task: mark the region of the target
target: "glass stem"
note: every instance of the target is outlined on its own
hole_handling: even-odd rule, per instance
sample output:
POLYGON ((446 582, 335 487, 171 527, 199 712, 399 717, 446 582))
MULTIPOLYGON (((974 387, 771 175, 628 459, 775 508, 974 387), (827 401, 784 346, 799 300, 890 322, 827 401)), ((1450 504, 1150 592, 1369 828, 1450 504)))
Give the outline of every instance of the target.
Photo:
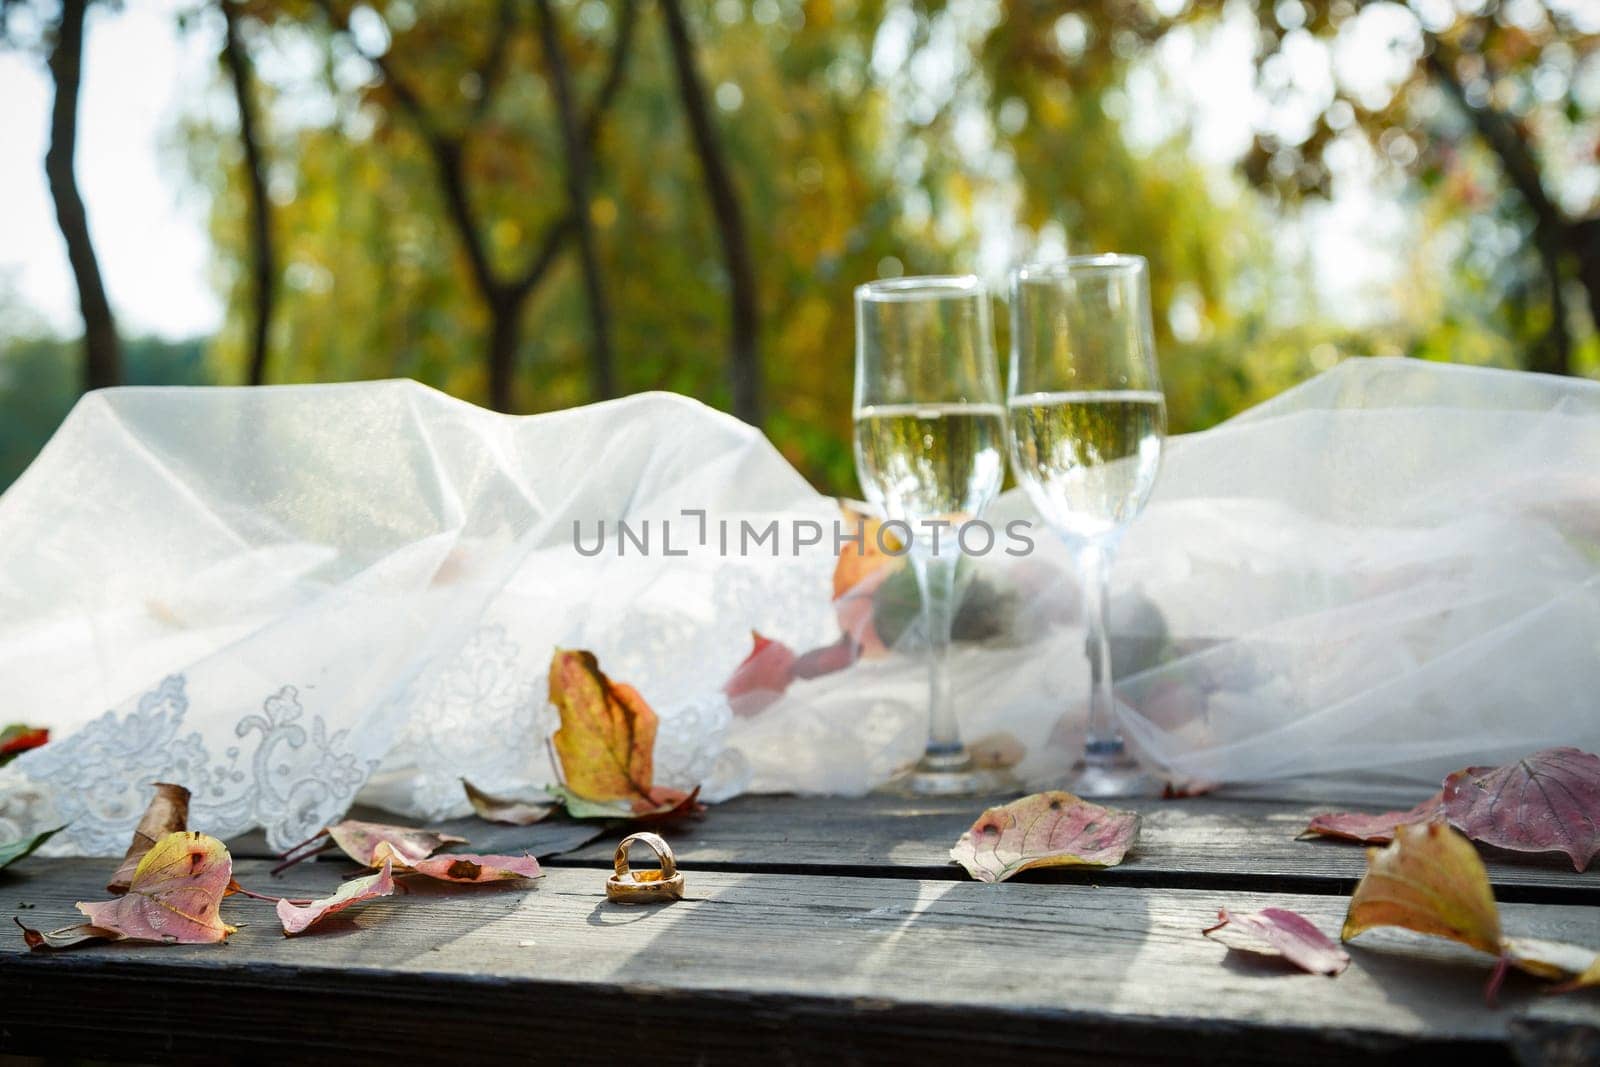
POLYGON ((930 723, 928 744, 923 764, 941 769, 953 768, 965 764, 966 754, 961 738, 951 690, 948 661, 955 600, 956 557, 952 555, 938 556, 914 550, 912 562, 920 594, 923 626, 928 645, 928 667, 930 723))
POLYGON ((1079 557, 1082 580, 1087 638, 1086 650, 1091 668, 1091 682, 1086 743, 1085 762, 1090 765, 1114 765, 1125 761, 1124 748, 1114 715, 1115 702, 1110 642, 1109 596, 1109 578, 1114 548, 1100 543, 1084 549, 1079 557))

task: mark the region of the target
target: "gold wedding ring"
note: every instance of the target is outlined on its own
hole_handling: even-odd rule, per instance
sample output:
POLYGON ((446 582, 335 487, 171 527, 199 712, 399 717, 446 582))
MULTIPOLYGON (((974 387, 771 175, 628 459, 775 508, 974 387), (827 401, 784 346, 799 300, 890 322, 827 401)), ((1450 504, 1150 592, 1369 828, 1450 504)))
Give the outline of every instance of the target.
POLYGON ((684 877, 677 869, 675 855, 667 842, 655 833, 641 832, 627 836, 618 844, 614 859, 615 874, 606 881, 607 898, 612 902, 635 904, 651 903, 683 899, 684 877), (660 870, 631 870, 629 864, 629 849, 635 843, 644 844, 657 854, 660 870))

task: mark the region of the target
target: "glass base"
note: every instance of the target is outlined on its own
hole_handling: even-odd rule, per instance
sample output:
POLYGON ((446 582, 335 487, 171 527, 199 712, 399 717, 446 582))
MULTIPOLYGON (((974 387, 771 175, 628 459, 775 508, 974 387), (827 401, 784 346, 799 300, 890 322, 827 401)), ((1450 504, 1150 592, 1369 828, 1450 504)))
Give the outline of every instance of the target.
POLYGON ((964 749, 951 754, 928 753, 911 769, 888 782, 880 791, 892 795, 914 797, 943 796, 970 796, 1020 792, 1020 784, 1008 769, 976 765, 964 749))
POLYGON ((1161 796, 1164 788, 1164 781, 1148 771, 1128 755, 1122 741, 1089 742, 1084 759, 1075 764, 1063 787, 1081 798, 1105 798, 1161 796))

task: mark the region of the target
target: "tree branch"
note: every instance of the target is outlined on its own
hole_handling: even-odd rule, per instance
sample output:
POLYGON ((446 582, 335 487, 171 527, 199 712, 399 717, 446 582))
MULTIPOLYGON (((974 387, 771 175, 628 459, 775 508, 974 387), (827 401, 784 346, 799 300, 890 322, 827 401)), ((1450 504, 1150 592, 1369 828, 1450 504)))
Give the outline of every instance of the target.
POLYGON ((487 112, 503 78, 510 41, 515 27, 515 9, 512 0, 500 0, 496 14, 496 25, 489 49, 482 64, 477 72, 480 90, 471 110, 473 119, 479 119, 487 112))
POLYGON ((565 54, 550 0, 534 0, 535 15, 557 111, 559 127, 564 148, 564 173, 570 214, 578 243, 586 301, 589 310, 593 349, 591 361, 591 383, 596 399, 610 398, 616 393, 612 360, 609 313, 590 212, 589 149, 580 130, 565 54))
POLYGON ((737 190, 718 136, 695 61, 694 47, 679 0, 660 0, 681 100, 700 162, 730 282, 730 371, 734 414, 753 425, 760 426, 762 378, 758 347, 759 315, 754 265, 737 190))
MULTIPOLYGON (((399 104, 418 129, 428 150, 439 179, 447 211, 462 243, 471 273, 480 292, 491 305, 504 298, 504 287, 495 276, 467 188, 464 171, 464 143, 460 137, 442 131, 418 95, 401 76, 386 56, 368 54, 352 38, 352 44, 365 59, 377 67, 399 104)), ((347 36, 351 36, 347 20, 338 14, 329 0, 316 0, 332 24, 347 36)))
POLYGON ((244 153, 252 232, 255 312, 248 369, 248 384, 259 385, 264 382, 268 355, 268 338, 276 287, 276 271, 269 202, 264 175, 265 164, 260 142, 251 64, 240 35, 233 0, 218 0, 226 26, 221 58, 228 70, 239 113, 240 137, 244 153))

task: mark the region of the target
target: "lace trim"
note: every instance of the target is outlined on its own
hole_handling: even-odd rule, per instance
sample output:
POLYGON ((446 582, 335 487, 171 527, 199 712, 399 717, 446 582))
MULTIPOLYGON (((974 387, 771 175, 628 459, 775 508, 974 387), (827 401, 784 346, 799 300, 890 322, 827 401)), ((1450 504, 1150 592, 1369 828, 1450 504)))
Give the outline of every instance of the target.
POLYGON ((58 838, 65 849, 82 854, 120 854, 147 803, 154 781, 172 781, 192 790, 190 825, 219 837, 232 837, 259 826, 265 827, 269 844, 280 849, 307 837, 347 809, 358 790, 377 768, 378 760, 362 760, 350 747, 348 729, 329 732, 321 715, 306 717, 296 686, 286 685, 264 699, 260 711, 239 718, 232 733, 245 744, 228 746, 220 759, 213 759, 201 731, 183 731, 189 707, 184 674, 170 676, 139 699, 136 709, 124 715, 109 711, 67 738, 53 742, 16 764, 26 776, 49 792, 49 817, 67 825, 58 838))

